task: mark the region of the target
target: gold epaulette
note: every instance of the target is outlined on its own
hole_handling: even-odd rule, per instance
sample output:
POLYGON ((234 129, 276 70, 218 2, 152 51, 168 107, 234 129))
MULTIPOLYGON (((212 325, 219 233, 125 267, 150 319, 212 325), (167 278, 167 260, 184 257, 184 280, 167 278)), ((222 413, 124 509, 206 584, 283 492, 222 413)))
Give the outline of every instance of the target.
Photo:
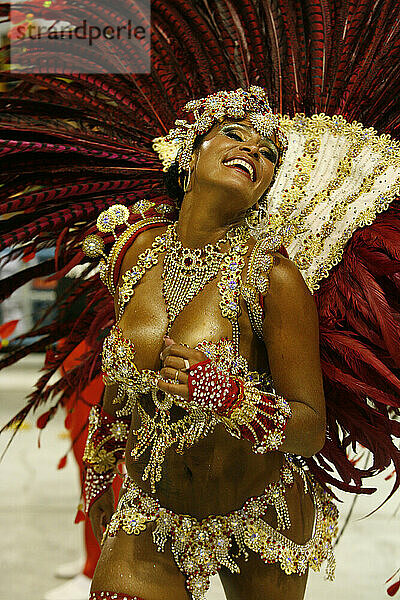
POLYGON ((128 223, 128 219, 130 214, 129 210, 126 206, 116 203, 100 214, 97 220, 97 229, 102 233, 113 233, 115 241, 108 256, 104 252, 105 244, 103 238, 96 234, 88 235, 82 243, 83 252, 90 258, 102 257, 99 264, 99 274, 100 278, 113 297, 116 293, 116 289, 114 281, 115 270, 120 253, 123 250, 130 238, 134 236, 140 229, 149 225, 166 224, 171 222, 163 216, 144 218, 130 225, 128 223), (118 237, 115 233, 116 226, 126 225, 126 229, 118 237))

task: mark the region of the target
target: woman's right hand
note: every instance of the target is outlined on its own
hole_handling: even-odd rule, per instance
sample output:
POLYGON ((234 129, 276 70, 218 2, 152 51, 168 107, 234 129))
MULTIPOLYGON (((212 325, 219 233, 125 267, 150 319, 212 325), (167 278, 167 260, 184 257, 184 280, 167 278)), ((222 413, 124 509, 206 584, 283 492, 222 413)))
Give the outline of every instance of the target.
POLYGON ((194 365, 199 363, 207 359, 207 355, 197 349, 191 348, 183 344, 176 343, 171 337, 164 336, 164 346, 160 355, 160 359, 163 365, 160 371, 161 378, 156 382, 159 389, 172 395, 176 395, 187 400, 189 399, 188 377, 187 370, 194 365))
POLYGON ((102 539, 104 530, 110 521, 111 517, 114 512, 114 501, 115 503, 113 487, 111 486, 90 506, 89 515, 94 535, 101 546, 102 539))

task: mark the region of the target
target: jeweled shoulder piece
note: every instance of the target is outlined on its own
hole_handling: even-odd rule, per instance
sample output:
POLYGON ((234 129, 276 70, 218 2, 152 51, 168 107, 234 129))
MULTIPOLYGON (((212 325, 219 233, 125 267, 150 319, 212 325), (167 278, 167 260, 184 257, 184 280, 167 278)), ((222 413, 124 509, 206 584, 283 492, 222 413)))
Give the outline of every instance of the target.
POLYGON ((121 252, 129 241, 140 229, 145 227, 169 222, 164 215, 146 218, 143 213, 156 205, 146 200, 141 200, 135 204, 132 208, 144 217, 132 224, 129 224, 130 211, 126 206, 119 204, 112 205, 98 216, 96 225, 98 230, 101 234, 112 234, 115 240, 108 255, 105 252, 105 241, 99 234, 91 234, 85 238, 82 244, 83 252, 90 258, 100 258, 99 269, 99 274, 102 281, 109 290, 110 294, 114 296, 116 292, 114 272, 120 257, 121 252), (115 230, 124 225, 126 229, 117 235, 115 230))

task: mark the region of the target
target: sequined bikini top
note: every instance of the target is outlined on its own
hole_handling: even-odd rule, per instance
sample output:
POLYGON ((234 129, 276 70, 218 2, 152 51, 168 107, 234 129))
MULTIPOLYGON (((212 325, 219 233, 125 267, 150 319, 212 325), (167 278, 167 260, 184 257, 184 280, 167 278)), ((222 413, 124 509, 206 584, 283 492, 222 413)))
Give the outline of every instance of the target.
MULTIPOLYGON (((156 384, 160 377, 159 372, 146 369, 139 370, 135 363, 135 357, 136 349, 133 341, 124 337, 122 330, 118 325, 114 325, 103 343, 102 362, 103 379, 106 385, 116 384, 120 389, 120 393, 117 398, 118 403, 126 396, 131 400, 129 408, 130 413, 138 398, 142 395, 148 393, 157 388, 156 384)), ((236 352, 233 341, 226 338, 222 338, 216 342, 203 340, 194 347, 202 352, 209 358, 214 361, 221 370, 243 378, 253 385, 271 385, 270 376, 266 373, 260 374, 256 371, 250 371, 246 358, 236 352)), ((188 404, 186 400, 178 398, 177 404, 187 409, 188 404)), ((176 396, 172 396, 168 403, 175 401, 176 396)), ((126 415, 126 406, 122 409, 126 415)))
MULTIPOLYGON (((272 234, 256 243, 250 255, 245 284, 242 280, 242 272, 245 265, 244 257, 247 253, 248 247, 246 243, 237 243, 221 264, 221 276, 217 285, 221 298, 219 305, 223 317, 228 318, 232 326, 232 340, 219 340, 225 350, 229 346, 229 360, 224 359, 223 363, 226 371, 228 362, 232 371, 233 355, 237 364, 247 364, 243 374, 248 372, 247 362, 239 353, 240 331, 238 321, 241 312, 240 301, 241 295, 245 299, 252 325, 258 336, 262 339, 262 327, 263 315, 258 296, 267 292, 269 285, 268 275, 273 263, 272 249, 276 249, 282 243, 282 237, 272 234)), ((153 371, 137 369, 134 360, 135 350, 134 343, 124 337, 117 323, 104 342, 103 355, 103 369, 105 383, 118 383, 117 402, 127 395, 131 399, 152 389, 157 389, 156 385, 159 375, 153 371)), ((135 265, 123 273, 121 283, 116 291, 118 302, 118 323, 121 319, 125 309, 134 294, 136 287, 147 270, 151 269, 158 261, 160 255, 166 248, 167 233, 163 233, 154 239, 151 246, 139 255, 135 265)), ((179 398, 166 396, 165 402, 168 406, 173 402, 180 404, 179 398)), ((248 235, 244 235, 242 242, 248 240, 248 235)), ((155 403, 160 403, 159 399, 155 397, 155 403)), ((128 402, 127 411, 132 408, 128 402)), ((144 228, 151 224, 146 221, 144 228)), ((200 344, 210 344, 205 341, 200 344)), ((221 358, 221 351, 217 355, 221 358)))

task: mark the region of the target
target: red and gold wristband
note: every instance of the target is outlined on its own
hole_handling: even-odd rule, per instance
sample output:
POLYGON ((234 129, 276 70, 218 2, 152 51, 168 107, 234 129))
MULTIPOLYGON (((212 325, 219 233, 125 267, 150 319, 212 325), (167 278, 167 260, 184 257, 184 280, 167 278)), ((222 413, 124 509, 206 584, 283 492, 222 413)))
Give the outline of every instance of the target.
POLYGON ((93 406, 89 416, 89 430, 83 458, 86 472, 83 488, 83 497, 86 514, 94 502, 111 486, 116 474, 117 463, 124 460, 126 442, 129 431, 130 417, 117 418, 107 413, 99 406, 93 406))
POLYGON ((194 401, 204 407, 229 420, 242 437, 251 442, 253 451, 257 453, 264 453, 268 451, 279 449, 285 438, 284 432, 291 413, 290 404, 281 396, 262 391, 239 377, 235 377, 220 369, 210 358, 191 367, 188 372, 189 401, 194 401))

